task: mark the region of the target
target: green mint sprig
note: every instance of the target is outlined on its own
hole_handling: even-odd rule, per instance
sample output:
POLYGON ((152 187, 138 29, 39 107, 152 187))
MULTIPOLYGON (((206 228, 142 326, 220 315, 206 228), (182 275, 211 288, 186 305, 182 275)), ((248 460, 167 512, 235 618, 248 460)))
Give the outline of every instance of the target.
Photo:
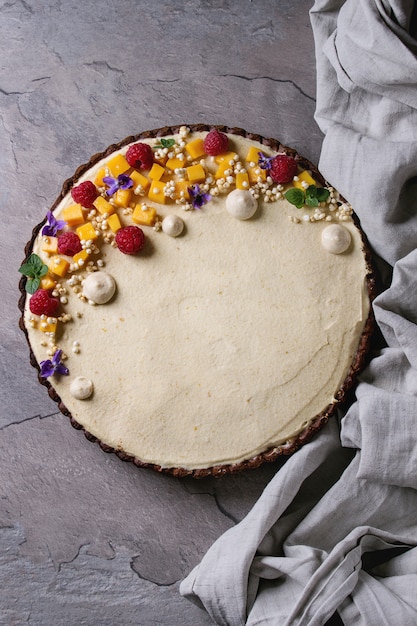
POLYGON ((159 143, 154 146, 155 149, 168 148, 168 149, 174 146, 175 144, 175 139, 173 138, 168 139, 164 138, 161 138, 159 143))
POLYGON ((26 262, 22 264, 18 271, 22 274, 27 277, 27 280, 25 288, 28 293, 31 294, 35 293, 39 288, 41 279, 48 271, 47 265, 45 265, 37 254, 32 253, 29 257, 26 262))
POLYGON ((315 185, 311 185, 305 190, 295 187, 294 187, 286 191, 284 195, 288 202, 295 205, 296 207, 300 209, 305 205, 311 207, 317 207, 321 202, 325 202, 328 198, 330 194, 329 190, 315 185))

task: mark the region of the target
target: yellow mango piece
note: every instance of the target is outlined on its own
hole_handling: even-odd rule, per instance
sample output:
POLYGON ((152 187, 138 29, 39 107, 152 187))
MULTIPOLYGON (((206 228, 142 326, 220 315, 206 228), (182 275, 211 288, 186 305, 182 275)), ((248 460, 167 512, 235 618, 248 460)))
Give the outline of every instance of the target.
POLYGON ((165 172, 165 168, 159 164, 155 162, 152 166, 151 170, 149 172, 149 177, 154 181, 159 181, 162 177, 165 172))
POLYGON ((111 176, 115 178, 119 175, 124 173, 131 168, 125 157, 121 154, 118 154, 112 158, 108 161, 106 165, 109 171, 111 176))
POLYGON ((73 262, 82 266, 88 258, 89 255, 86 249, 83 249, 78 253, 73 256, 73 262), (81 264, 80 262, 81 260, 81 264))
POLYGON ((248 151, 247 155, 246 156, 246 162, 252 162, 258 165, 259 157, 259 152, 263 152, 260 149, 254 146, 251 146, 248 151))
POLYGON ((218 164, 220 164, 226 162, 230 167, 230 163, 232 160, 234 164, 236 161, 237 153, 229 151, 218 155, 214 158, 214 161, 218 164))
POLYGON ((136 187, 140 185, 143 189, 145 191, 149 188, 150 184, 150 182, 144 175, 139 172, 135 170, 130 174, 130 178, 133 180, 134 186, 133 184, 133 189, 134 191, 136 187))
POLYGON ((115 207, 107 201, 104 197, 100 196, 98 196, 94 202, 93 204, 96 209, 98 210, 101 215, 106 214, 110 215, 115 212, 115 207))
POLYGON ((117 232, 122 226, 121 222, 117 213, 113 213, 107 220, 108 225, 113 232, 117 232))
POLYGON ((236 188, 239 189, 244 190, 248 190, 250 187, 249 177, 247 172, 245 171, 241 171, 236 174, 236 188))
POLYGON ((317 184, 316 183, 314 179, 307 170, 303 170, 303 171, 297 174, 297 176, 299 180, 298 181, 294 180, 293 185, 301 189, 305 189, 305 186, 301 183, 307 183, 308 186, 317 184))
POLYGON ((55 274, 61 277, 65 276, 69 268, 70 264, 67 260, 59 256, 52 257, 48 266, 50 271, 55 274))
POLYGON ((261 179, 261 182, 265 182, 267 177, 267 170, 263 169, 258 166, 254 167, 252 167, 248 169, 248 174, 249 180, 251 184, 254 184, 258 182, 258 179, 261 179))
POLYGON ((187 167, 186 170, 187 177, 191 184, 197 183, 201 182, 205 180, 206 176, 205 170, 201 164, 198 164, 187 167))
POLYGON ((185 148, 188 153, 193 159, 197 159, 205 155, 204 142, 202 138, 197 138, 186 144, 185 148))
POLYGON ((47 333, 51 332, 55 334, 57 326, 57 321, 53 322, 49 322, 43 319, 39 321, 39 323, 38 328, 43 332, 47 333))
POLYGON ((102 166, 97 172, 94 180, 94 184, 99 187, 104 187, 105 185, 103 179, 107 174, 106 168, 102 166))
POLYGON ((166 163, 166 167, 172 171, 179 168, 184 168, 186 164, 186 160, 184 159, 179 159, 178 157, 175 157, 168 159, 166 163))
POLYGON ((175 187, 176 197, 179 198, 183 198, 187 200, 189 200, 190 197, 188 189, 189 187, 189 182, 185 181, 178 181, 175 183, 175 187))
POLYGON ((228 161, 224 160, 226 161, 221 162, 219 165, 215 174, 215 178, 217 179, 224 178, 231 173, 232 176, 233 172, 233 165, 231 166, 228 161), (230 173, 225 173, 228 172, 230 173))
POLYGON ((48 290, 52 289, 56 286, 56 282, 50 275, 46 275, 41 278, 40 287, 43 289, 48 290))
POLYGON ((153 207, 148 207, 144 209, 142 204, 137 204, 131 216, 133 221, 137 224, 148 226, 154 226, 156 219, 156 209, 153 207))
POLYGON ((148 198, 153 201, 161 204, 165 204, 167 199, 164 193, 164 189, 165 183, 158 180, 153 180, 151 186, 148 192, 148 198))
POLYGON ((42 236, 42 250, 47 253, 50 254, 56 254, 58 251, 58 239, 57 237, 47 236, 42 236))
POLYGON ((130 200, 131 200, 132 192, 131 188, 125 190, 121 189, 117 190, 117 192, 112 196, 116 206, 125 208, 129 206, 130 200))
POLYGON ((74 204, 62 210, 61 217, 69 226, 74 226, 85 223, 85 219, 83 209, 80 204, 74 204))
POLYGON ((86 241, 90 240, 94 240, 98 238, 98 236, 96 232, 94 227, 91 222, 90 222, 78 227, 76 231, 80 239, 86 241))

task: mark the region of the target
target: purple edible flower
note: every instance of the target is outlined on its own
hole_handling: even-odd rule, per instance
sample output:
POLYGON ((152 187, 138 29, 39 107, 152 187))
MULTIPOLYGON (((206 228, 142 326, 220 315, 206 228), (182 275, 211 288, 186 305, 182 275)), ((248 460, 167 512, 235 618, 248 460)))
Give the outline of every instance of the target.
POLYGON ((211 200, 210 194, 206 193, 200 189, 200 185, 196 184, 191 187, 187 189, 191 197, 191 201, 194 209, 201 209, 202 206, 211 200))
POLYGON ((262 152, 258 152, 259 159, 258 160, 258 164, 261 169, 263 169, 267 170, 271 169, 271 163, 274 158, 275 157, 266 157, 262 152))
POLYGON ((40 362, 41 370, 40 375, 45 378, 52 376, 55 374, 64 375, 68 375, 69 371, 67 367, 61 363, 62 350, 60 349, 54 353, 51 360, 45 360, 40 362))
POLYGON ((117 192, 120 189, 125 190, 131 188, 133 185, 133 180, 128 176, 124 174, 120 174, 117 178, 112 178, 114 177, 107 176, 103 178, 103 182, 107 185, 109 185, 109 189, 107 189, 106 194, 110 196, 117 192))
POLYGON ((64 229, 66 222, 62 220, 56 220, 56 219, 51 211, 47 211, 47 224, 43 228, 41 234, 47 236, 56 237, 59 231, 64 229))

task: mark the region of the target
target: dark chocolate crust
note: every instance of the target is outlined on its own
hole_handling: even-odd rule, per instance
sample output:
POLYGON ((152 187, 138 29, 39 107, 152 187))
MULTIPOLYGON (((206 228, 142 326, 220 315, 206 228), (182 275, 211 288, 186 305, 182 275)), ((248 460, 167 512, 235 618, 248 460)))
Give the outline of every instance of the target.
MULTIPOLYGON (((247 460, 232 464, 218 465, 207 468, 190 470, 185 468, 163 467, 159 465, 144 462, 120 449, 112 448, 91 434, 74 419, 49 381, 40 376, 40 367, 33 353, 24 321, 24 313, 27 294, 25 290, 26 277, 22 276, 19 282, 20 296, 18 305, 21 312, 19 326, 24 333, 29 347, 31 365, 37 369, 39 382, 47 388, 49 396, 56 402, 60 411, 69 418, 72 426, 78 430, 82 430, 88 440, 99 444, 103 451, 114 453, 123 461, 128 461, 139 467, 148 468, 161 473, 166 473, 179 477, 191 476, 195 478, 203 478, 209 476, 219 477, 258 467, 266 462, 273 462, 284 456, 290 456, 302 446, 310 441, 335 413, 340 405, 347 401, 350 392, 355 385, 358 374, 366 365, 375 324, 372 307, 365 325, 356 354, 344 382, 335 397, 335 402, 329 405, 318 415, 297 435, 289 441, 271 448, 247 460)), ((127 137, 118 143, 109 146, 105 151, 93 155, 89 162, 78 167, 73 176, 65 181, 61 191, 51 208, 52 211, 77 182, 79 178, 98 161, 109 156, 115 151, 128 144, 150 138, 170 136, 178 133, 182 125, 155 129, 127 137)), ((234 134, 262 144, 277 152, 284 152, 294 157, 302 168, 310 170, 323 187, 327 184, 323 177, 313 163, 301 156, 293 149, 281 144, 278 140, 247 132, 241 128, 218 125, 191 124, 187 125, 192 132, 207 132, 214 129, 230 134, 234 134)), ((368 292, 371 304, 377 292, 377 282, 369 245, 359 223, 358 217, 354 214, 354 221, 362 236, 363 250, 367 266, 367 282, 368 292)), ((32 236, 25 248, 25 262, 31 253, 36 237, 46 221, 44 220, 33 229, 32 236)))

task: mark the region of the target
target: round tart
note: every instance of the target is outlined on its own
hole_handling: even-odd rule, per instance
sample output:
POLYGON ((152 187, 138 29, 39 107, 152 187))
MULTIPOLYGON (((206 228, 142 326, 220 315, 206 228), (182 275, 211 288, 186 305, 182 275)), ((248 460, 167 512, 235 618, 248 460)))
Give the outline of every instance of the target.
POLYGON ((137 464, 181 476, 219 475, 255 466, 291 452, 309 440, 343 402, 366 358, 372 327, 371 303, 374 280, 364 240, 351 207, 324 180, 310 162, 278 142, 234 128, 193 125, 158 129, 130 137, 94 157, 65 182, 61 193, 46 217, 34 230, 21 270, 21 326, 28 340, 32 364, 39 370, 39 379, 73 424, 103 448, 137 464))

